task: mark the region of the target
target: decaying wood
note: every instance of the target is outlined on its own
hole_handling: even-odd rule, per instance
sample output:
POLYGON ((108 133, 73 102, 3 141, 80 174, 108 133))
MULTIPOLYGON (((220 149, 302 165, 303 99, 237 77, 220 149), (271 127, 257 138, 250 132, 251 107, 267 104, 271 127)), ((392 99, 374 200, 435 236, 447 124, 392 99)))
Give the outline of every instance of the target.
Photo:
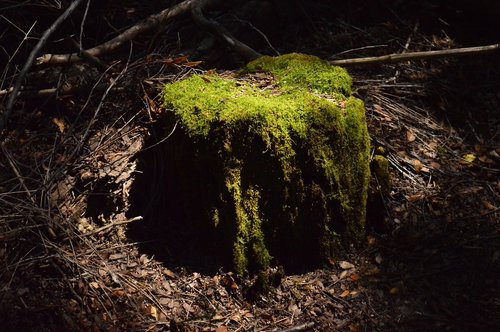
POLYGON ((420 60, 462 56, 483 54, 500 50, 500 44, 492 44, 494 45, 481 46, 477 47, 459 48, 446 50, 442 50, 418 52, 410 52, 402 54, 393 54, 375 57, 369 57, 337 60, 329 61, 330 64, 340 66, 361 65, 365 65, 402 62, 413 60, 420 60))
MULTIPOLYGON (((111 53, 120 47, 125 43, 133 39, 139 35, 155 28, 172 18, 187 12, 194 6, 199 4, 200 0, 187 0, 168 8, 158 13, 151 15, 112 39, 99 45, 84 51, 87 56, 98 57, 104 54, 111 53)), ((72 53, 70 54, 46 54, 38 58, 37 59, 37 65, 63 65, 80 61, 84 58, 77 53, 72 53)))

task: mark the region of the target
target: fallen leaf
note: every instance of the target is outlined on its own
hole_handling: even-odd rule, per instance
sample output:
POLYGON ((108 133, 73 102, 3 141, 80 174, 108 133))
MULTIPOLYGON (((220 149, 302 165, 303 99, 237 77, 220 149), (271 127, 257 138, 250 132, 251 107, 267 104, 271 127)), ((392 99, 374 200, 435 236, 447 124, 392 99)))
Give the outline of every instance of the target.
POLYGON ((233 314, 235 315, 231 316, 230 320, 235 321, 233 322, 239 323, 241 320, 241 316, 237 313, 238 314, 233 314))
POLYGON ((411 202, 415 202, 419 201, 425 197, 425 195, 421 193, 419 194, 410 195, 408 198, 408 201, 411 202))
POLYGON ((66 124, 64 120, 59 118, 53 118, 52 121, 56 126, 58 129, 60 133, 62 133, 64 132, 66 128, 66 124))
POLYGON ((460 161, 461 164, 469 164, 473 163, 476 159, 476 155, 471 153, 469 154, 464 155, 460 161))
POLYGON ((99 268, 98 271, 99 276, 103 277, 107 275, 108 272, 107 269, 101 268, 99 268))
POLYGON ((484 206, 488 209, 491 210, 495 210, 496 208, 496 206, 495 206, 488 201, 486 200, 484 200, 482 201, 484 206))
POLYGON ((183 64, 183 66, 190 67, 195 67, 201 64, 204 61, 190 61, 192 62, 187 62, 183 64))
POLYGON ((350 291, 348 290, 344 290, 340 295, 340 297, 344 298, 348 296, 350 293, 350 291))
POLYGON ((375 257, 375 261, 380 265, 383 261, 383 258, 381 254, 379 253, 377 253, 375 257))
POLYGON ((176 277, 175 276, 174 272, 170 271, 172 270, 167 269, 163 269, 162 272, 164 275, 172 279, 176 277))
POLYGON ((216 332, 227 332, 228 330, 226 326, 218 326, 215 331, 216 332))
POLYGON ((416 137, 415 136, 412 132, 408 130, 406 133, 406 138, 407 142, 411 142, 415 141, 416 137))
POLYGON ((182 307, 187 311, 185 312, 189 312, 188 313, 193 311, 192 307, 191 305, 187 303, 183 303, 182 307))
POLYGON ((212 317, 212 320, 223 320, 224 318, 224 316, 219 313, 216 313, 214 317, 212 317))
POLYGON ((395 295, 399 293, 400 289, 398 287, 394 287, 390 289, 389 292, 391 295, 395 295))
POLYGON ((351 263, 346 261, 340 261, 339 264, 341 268, 345 270, 354 268, 356 266, 351 263))
POLYGON ((156 320, 158 320, 157 310, 155 306, 151 305, 150 308, 150 313, 151 317, 152 317, 156 320))
POLYGON ((349 279, 354 282, 358 281, 360 278, 358 274, 353 274, 349 276, 349 279))
POLYGON ((144 265, 148 264, 152 259, 148 258, 149 257, 145 254, 142 254, 139 259, 140 262, 144 265))
POLYGON ((418 159, 415 159, 412 161, 415 172, 418 173, 421 171, 424 166, 423 165, 418 159))
POLYGON ((111 254, 108 259, 109 260, 115 260, 120 259, 125 257, 125 255, 123 254, 111 254))
POLYGON ((92 288, 97 289, 99 288, 99 284, 96 282, 90 282, 89 284, 92 288))
POLYGON ((441 167, 441 165, 439 163, 432 161, 431 160, 430 165, 433 169, 439 170, 441 167))

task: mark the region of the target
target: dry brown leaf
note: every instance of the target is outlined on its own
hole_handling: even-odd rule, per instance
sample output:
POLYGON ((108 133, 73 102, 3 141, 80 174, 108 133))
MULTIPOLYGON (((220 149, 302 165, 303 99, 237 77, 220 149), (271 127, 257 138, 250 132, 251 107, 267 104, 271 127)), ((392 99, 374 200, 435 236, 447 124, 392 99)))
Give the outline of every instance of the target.
POLYGON ((408 130, 406 133, 406 138, 407 142, 410 142, 408 143, 414 142, 416 138, 414 134, 410 131, 408 130))
POLYGON ((340 295, 340 297, 344 298, 348 296, 350 293, 350 291, 346 289, 346 290, 343 291, 340 295))
POLYGON ((126 256, 122 253, 118 253, 120 254, 111 254, 108 259, 109 260, 115 260, 120 259, 125 257, 126 256))
POLYGON ((56 126, 58 129, 60 133, 62 133, 64 132, 66 128, 66 124, 64 120, 65 119, 59 118, 53 118, 52 121, 56 126))
POLYGON ((349 279, 354 282, 358 281, 360 278, 361 277, 357 274, 353 274, 349 276, 349 279))
POLYGON ((90 282, 89 284, 92 288, 97 289, 99 288, 99 284, 96 282, 90 282))
POLYGON ((412 161, 415 172, 418 173, 421 171, 424 166, 423 165, 418 159, 415 159, 412 161))
POLYGON ((150 312, 149 312, 151 317, 152 317, 156 320, 158 320, 158 316, 156 307, 152 305, 150 307, 150 312))
POLYGON ((434 161, 432 161, 431 160, 430 165, 433 169, 439 170, 441 167, 442 166, 438 163, 434 161))
POLYGON ((216 313, 214 317, 212 317, 212 320, 223 320, 224 318, 224 316, 219 313, 216 313))
POLYGON ((415 202, 419 201, 425 197, 425 195, 421 193, 417 194, 411 195, 407 198, 409 202, 415 202))
POLYGON ((237 313, 235 314, 232 316, 231 316, 230 320, 235 322, 238 323, 241 321, 241 316, 237 313))
POLYGON ((400 291, 401 290, 397 287, 394 287, 390 289, 389 292, 391 295, 395 295, 399 293, 400 291))
POLYGON ((493 204, 486 200, 481 201, 483 202, 483 204, 487 209, 492 210, 496 210, 496 206, 493 205, 493 204))
POLYGON ((162 270, 163 275, 167 276, 169 278, 174 279, 175 277, 175 273, 170 270, 165 268, 165 269, 162 270))
POLYGON ((108 270, 103 268, 99 268, 98 271, 99 276, 103 277, 107 275, 108 271, 108 270))
POLYGON ((187 303, 183 303, 182 307, 187 311, 185 312, 189 312, 188 313, 193 311, 193 309, 191 305, 187 303))
POLYGON ((148 258, 149 257, 145 254, 142 254, 140 257, 139 261, 144 265, 148 264, 152 259, 148 258))
POLYGON ((346 261, 340 261, 339 264, 340 267, 345 270, 354 268, 356 266, 351 263, 346 261))
POLYGON ((192 61, 190 62, 184 63, 183 66, 190 67, 195 67, 201 64, 202 63, 204 62, 202 61, 192 61))
POLYGON ((229 329, 225 326, 218 326, 215 331, 216 332, 227 332, 228 330, 229 329))

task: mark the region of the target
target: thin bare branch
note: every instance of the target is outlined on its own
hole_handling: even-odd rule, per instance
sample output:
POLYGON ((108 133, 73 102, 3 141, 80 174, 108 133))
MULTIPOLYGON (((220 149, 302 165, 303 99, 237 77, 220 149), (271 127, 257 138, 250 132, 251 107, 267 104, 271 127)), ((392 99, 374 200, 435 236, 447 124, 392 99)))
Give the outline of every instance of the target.
POLYGON ((31 52, 27 60, 20 73, 14 86, 13 93, 9 97, 6 109, 4 113, 0 118, 0 132, 4 127, 6 122, 7 122, 12 110, 18 92, 27 73, 33 64, 34 61, 37 54, 52 34, 66 18, 68 18, 80 3, 83 0, 74 0, 71 4, 54 22, 44 33, 40 39, 31 52))
POLYGON ((355 58, 351 59, 337 60, 330 61, 330 64, 342 66, 357 65, 365 65, 402 62, 413 60, 420 60, 463 56, 483 54, 500 50, 500 44, 495 44, 491 45, 475 47, 460 48, 444 50, 417 52, 410 52, 402 54, 392 54, 383 56, 375 57, 355 58))
POLYGON ((215 37, 235 51, 235 52, 247 61, 254 60, 262 55, 251 48, 247 45, 241 42, 235 38, 221 25, 215 21, 207 18, 203 14, 201 6, 196 6, 191 9, 192 16, 196 23, 202 26, 215 35, 215 37))
MULTIPOLYGON (((151 15, 142 21, 136 24, 114 38, 106 42, 92 48, 85 50, 86 55, 96 57, 113 52, 127 42, 134 39, 139 35, 155 28, 172 18, 187 12, 201 1, 197 0, 187 0, 172 7, 170 7, 158 13, 151 15)), ((73 53, 69 54, 46 54, 37 58, 37 65, 63 65, 81 61, 82 57, 77 53, 73 53)))

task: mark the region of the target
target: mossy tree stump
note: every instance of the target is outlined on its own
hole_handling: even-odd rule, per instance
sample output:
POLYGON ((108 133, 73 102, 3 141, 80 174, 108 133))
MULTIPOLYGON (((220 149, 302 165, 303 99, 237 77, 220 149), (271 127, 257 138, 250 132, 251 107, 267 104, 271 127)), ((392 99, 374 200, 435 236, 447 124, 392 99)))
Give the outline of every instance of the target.
POLYGON ((160 169, 166 174, 157 178, 161 186, 169 187, 165 201, 171 210, 170 231, 196 228, 200 238, 191 241, 203 241, 202 236, 211 237, 206 246, 215 246, 227 252, 235 271, 240 275, 268 269, 273 258, 291 271, 320 265, 328 257, 339 256, 347 244, 360 242, 364 234, 367 189, 369 181, 369 142, 363 102, 351 96, 351 79, 345 70, 330 65, 316 57, 298 54, 291 54, 278 57, 263 57, 250 63, 236 76, 225 78, 215 74, 195 75, 164 87, 162 95, 166 111, 167 124, 178 122, 180 129, 163 145, 161 158, 169 164, 160 169))

